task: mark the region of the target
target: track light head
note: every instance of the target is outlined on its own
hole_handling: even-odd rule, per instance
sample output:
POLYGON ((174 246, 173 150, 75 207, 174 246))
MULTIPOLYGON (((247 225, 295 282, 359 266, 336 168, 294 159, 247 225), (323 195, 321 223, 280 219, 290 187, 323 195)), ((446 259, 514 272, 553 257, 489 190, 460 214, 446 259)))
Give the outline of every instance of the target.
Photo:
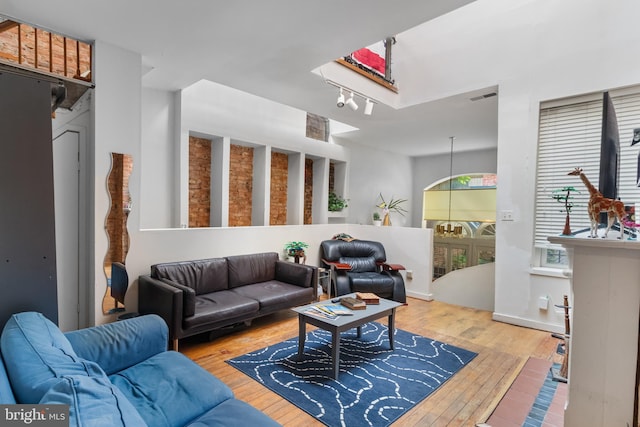
POLYGON ((337 101, 337 107, 342 108, 345 104, 345 99, 342 88, 340 88, 339 95, 337 101))
POLYGON ((364 113, 364 115, 371 115, 373 110, 374 103, 373 103, 368 97, 365 102, 364 113))
POLYGON ((350 97, 345 103, 347 105, 354 111, 358 110, 358 106, 354 99, 354 92, 351 92, 351 96, 350 97))

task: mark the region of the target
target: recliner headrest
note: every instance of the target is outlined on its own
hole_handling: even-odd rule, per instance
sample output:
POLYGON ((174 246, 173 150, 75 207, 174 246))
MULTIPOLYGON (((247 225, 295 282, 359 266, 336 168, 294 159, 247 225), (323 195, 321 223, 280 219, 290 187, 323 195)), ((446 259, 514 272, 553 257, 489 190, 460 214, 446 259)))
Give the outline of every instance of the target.
POLYGON ((386 256, 384 247, 380 242, 364 240, 355 240, 348 242, 341 240, 326 240, 321 242, 322 258, 332 261, 339 261, 340 258, 356 258, 373 257, 376 262, 386 262, 386 256))

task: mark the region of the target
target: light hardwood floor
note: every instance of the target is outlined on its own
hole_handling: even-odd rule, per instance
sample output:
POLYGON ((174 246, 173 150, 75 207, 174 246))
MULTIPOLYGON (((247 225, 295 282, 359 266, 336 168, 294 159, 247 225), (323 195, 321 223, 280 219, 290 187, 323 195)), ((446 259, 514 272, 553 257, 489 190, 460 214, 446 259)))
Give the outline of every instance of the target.
MULTIPOLYGON (((401 329, 465 348, 478 353, 477 357, 429 397, 408 412, 392 425, 397 426, 472 426, 487 419, 529 356, 553 361, 558 340, 551 337, 550 333, 492 321, 490 312, 461 307, 435 301, 429 302, 409 297, 408 305, 398 308, 396 314, 396 327, 401 329)), ((217 338, 210 342, 202 337, 194 337, 180 341, 180 351, 219 378, 234 390, 236 397, 249 403, 285 426, 323 426, 317 420, 229 365, 224 361, 248 352, 297 336, 297 314, 291 311, 286 310, 257 320, 247 329, 217 338)))

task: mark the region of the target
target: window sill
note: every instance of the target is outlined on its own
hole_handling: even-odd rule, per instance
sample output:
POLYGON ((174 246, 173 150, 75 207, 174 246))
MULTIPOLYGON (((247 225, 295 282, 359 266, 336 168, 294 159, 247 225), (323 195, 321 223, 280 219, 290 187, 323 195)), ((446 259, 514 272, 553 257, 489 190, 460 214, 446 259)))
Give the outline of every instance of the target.
POLYGON ((532 267, 529 271, 530 274, 551 277, 564 278, 568 279, 571 278, 571 270, 567 267, 560 268, 538 267, 532 267))

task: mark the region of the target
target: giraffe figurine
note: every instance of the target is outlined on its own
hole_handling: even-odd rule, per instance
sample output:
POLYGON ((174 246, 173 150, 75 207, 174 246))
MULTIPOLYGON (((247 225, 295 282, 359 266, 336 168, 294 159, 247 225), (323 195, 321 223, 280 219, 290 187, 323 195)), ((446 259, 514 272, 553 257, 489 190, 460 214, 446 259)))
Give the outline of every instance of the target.
POLYGON ((581 168, 576 168, 567 175, 579 176, 582 181, 589 191, 590 196, 588 204, 588 213, 590 220, 590 237, 594 238, 598 236, 597 231, 599 220, 599 214, 602 212, 607 212, 608 222, 603 238, 606 238, 616 218, 620 226, 620 240, 624 235, 624 219, 627 215, 625 209, 623 201, 606 198, 591 184, 581 168))

